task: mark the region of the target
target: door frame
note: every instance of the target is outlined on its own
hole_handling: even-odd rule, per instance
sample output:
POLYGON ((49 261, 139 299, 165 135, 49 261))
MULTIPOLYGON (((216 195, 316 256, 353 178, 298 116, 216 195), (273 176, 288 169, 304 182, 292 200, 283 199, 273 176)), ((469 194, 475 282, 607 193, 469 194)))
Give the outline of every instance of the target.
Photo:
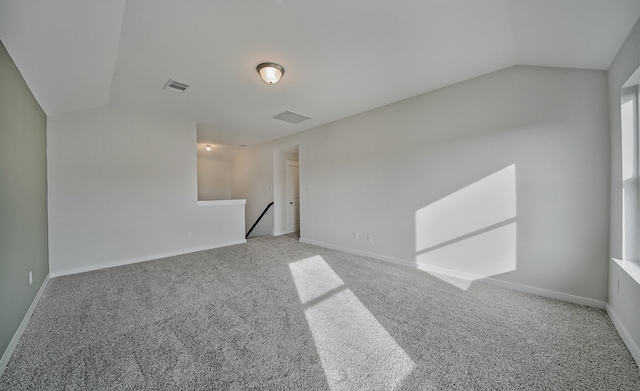
MULTIPOLYGON (((291 211, 288 204, 288 195, 289 185, 292 178, 289 178, 289 174, 288 167, 298 167, 298 199, 300 199, 300 182, 299 165, 299 161, 291 160, 287 159, 285 162, 285 225, 285 232, 290 233, 299 232, 300 220, 298 220, 298 230, 295 230, 295 221, 293 227, 288 226, 291 211)), ((300 214, 298 211, 298 216, 300 219, 300 214)), ((298 203, 298 209, 300 206, 298 203)))
MULTIPOLYGON (((299 172, 301 182, 303 178, 303 165, 301 161, 300 146, 297 144, 273 150, 273 181, 270 190, 273 195, 274 207, 274 215, 272 236, 277 236, 286 234, 286 181, 286 160, 298 161, 300 170, 299 172)), ((302 193, 303 185, 300 181, 301 213, 300 217, 301 223, 301 229, 303 229, 302 205, 304 196, 302 193)))

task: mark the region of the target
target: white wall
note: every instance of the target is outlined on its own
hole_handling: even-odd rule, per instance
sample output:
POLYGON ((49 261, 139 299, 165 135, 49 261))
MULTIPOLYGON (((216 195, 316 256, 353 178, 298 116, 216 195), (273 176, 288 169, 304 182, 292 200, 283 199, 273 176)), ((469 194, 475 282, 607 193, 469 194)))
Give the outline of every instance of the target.
POLYGON ((279 235, 286 231, 286 190, 285 186, 286 178, 285 160, 291 160, 298 161, 297 144, 291 142, 292 138, 285 138, 259 147, 246 149, 240 152, 232 167, 232 198, 244 198, 249 193, 253 198, 251 202, 247 202, 246 222, 247 230, 251 227, 268 204, 273 201, 274 205, 268 211, 251 233, 251 237, 261 236, 273 234, 279 235))
POLYGON ((154 258, 206 248, 211 248, 244 241, 244 205, 197 207, 196 202, 197 197, 196 168, 196 123, 159 118, 151 118, 114 109, 104 108, 49 117, 47 130, 48 154, 50 270, 54 276, 154 258))
MULTIPOLYGON (((272 148, 266 147, 243 148, 238 154, 232 165, 232 198, 238 198, 245 199, 245 195, 251 195, 252 201, 247 200, 245 218, 245 223, 247 232, 269 203, 274 201, 274 175, 273 152, 272 148)), ((269 235, 274 229, 274 215, 272 207, 252 233, 250 237, 269 235)))
MULTIPOLYGON (((620 94, 621 87, 640 65, 640 20, 636 24, 614 60, 608 71, 610 131, 611 179, 610 187, 611 191, 610 206, 610 257, 620 259, 622 255, 622 186, 620 94)), ((635 281, 613 261, 609 261, 609 281, 608 310, 611 316, 637 362, 640 362, 640 285, 635 281), (621 286, 618 291, 618 280, 621 286)))
POLYGON ((495 216, 482 216, 483 206, 470 199, 466 208, 478 216, 453 215, 440 223, 456 235, 439 244, 443 262, 438 267, 462 273, 471 273, 465 268, 495 270, 492 248, 477 248, 478 237, 508 223, 510 233, 497 237, 507 249, 498 256, 511 256, 514 270, 492 277, 518 288, 534 287, 537 292, 594 305, 604 305, 607 295, 608 206, 608 176, 609 164, 607 122, 606 73, 598 71, 528 67, 513 67, 399 102, 249 149, 240 154, 234 164, 234 197, 247 198, 247 218, 268 202, 274 178, 273 151, 299 145, 301 194, 301 240, 402 262, 432 262, 417 246, 426 234, 416 229, 420 211, 442 199, 455 199, 461 190, 478 183, 497 183, 483 179, 510 167, 514 168, 510 186, 515 189, 515 215, 504 221, 492 221, 495 216), (353 232, 359 232, 359 240, 353 239, 353 232), (373 242, 366 241, 367 233, 372 235, 373 242))
POLYGON ((198 200, 226 200, 231 198, 231 161, 202 158, 197 158, 197 176, 198 200))

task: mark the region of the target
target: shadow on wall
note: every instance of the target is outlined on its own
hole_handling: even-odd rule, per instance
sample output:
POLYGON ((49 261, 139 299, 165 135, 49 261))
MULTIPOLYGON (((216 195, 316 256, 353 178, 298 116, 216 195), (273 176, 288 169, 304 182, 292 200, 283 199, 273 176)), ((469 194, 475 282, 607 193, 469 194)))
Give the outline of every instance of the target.
POLYGON ((516 165, 512 164, 470 185, 424 207, 415 212, 415 261, 419 268, 464 290, 468 289, 472 281, 507 272, 516 270, 517 209, 516 200, 516 165))

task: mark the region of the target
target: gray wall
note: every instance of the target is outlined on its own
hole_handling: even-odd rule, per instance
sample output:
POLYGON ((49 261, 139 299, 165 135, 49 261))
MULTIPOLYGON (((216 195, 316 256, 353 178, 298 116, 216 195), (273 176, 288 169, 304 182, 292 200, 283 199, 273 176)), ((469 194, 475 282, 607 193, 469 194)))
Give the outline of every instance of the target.
POLYGON ((3 354, 45 279, 48 273, 46 133, 46 116, 33 96, 3 45, 0 42, 0 353, 3 354), (29 270, 33 272, 33 284, 29 286, 28 279, 29 270))
POLYGON ((609 163, 606 85, 606 72, 598 71, 518 66, 499 71, 245 150, 234 162, 233 197, 247 198, 247 218, 253 218, 272 199, 274 186, 273 151, 299 145, 301 196, 301 240, 381 258, 497 279, 515 288, 534 287, 540 293, 602 307, 607 298, 608 204, 609 163), (420 227, 425 210, 440 205, 440 219, 432 232, 447 231, 449 235, 438 239, 420 227), (495 265, 496 259, 509 264, 495 265), (365 240, 370 233, 374 241, 365 240))
MULTIPOLYGON (((621 147, 621 120, 620 107, 621 87, 640 65, 640 21, 638 21, 612 63, 608 72, 611 162, 610 239, 610 257, 620 259, 622 256, 622 180, 621 147)), ((609 296, 608 309, 628 347, 638 362, 640 362, 640 284, 633 279, 613 261, 609 261, 609 296)))

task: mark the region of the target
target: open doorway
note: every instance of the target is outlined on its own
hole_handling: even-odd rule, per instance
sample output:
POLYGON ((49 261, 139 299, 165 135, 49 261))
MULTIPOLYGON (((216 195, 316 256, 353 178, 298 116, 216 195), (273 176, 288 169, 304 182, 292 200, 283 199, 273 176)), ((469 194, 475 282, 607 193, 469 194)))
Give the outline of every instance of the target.
POLYGON ((296 145, 290 147, 274 151, 274 183, 273 187, 274 197, 274 228, 273 235, 279 235, 299 233, 301 228, 300 213, 300 174, 299 147, 296 145))
POLYGON ((299 161, 286 160, 285 164, 286 166, 286 174, 285 178, 286 196, 285 210, 286 220, 286 233, 300 232, 300 200, 299 177, 299 161))

